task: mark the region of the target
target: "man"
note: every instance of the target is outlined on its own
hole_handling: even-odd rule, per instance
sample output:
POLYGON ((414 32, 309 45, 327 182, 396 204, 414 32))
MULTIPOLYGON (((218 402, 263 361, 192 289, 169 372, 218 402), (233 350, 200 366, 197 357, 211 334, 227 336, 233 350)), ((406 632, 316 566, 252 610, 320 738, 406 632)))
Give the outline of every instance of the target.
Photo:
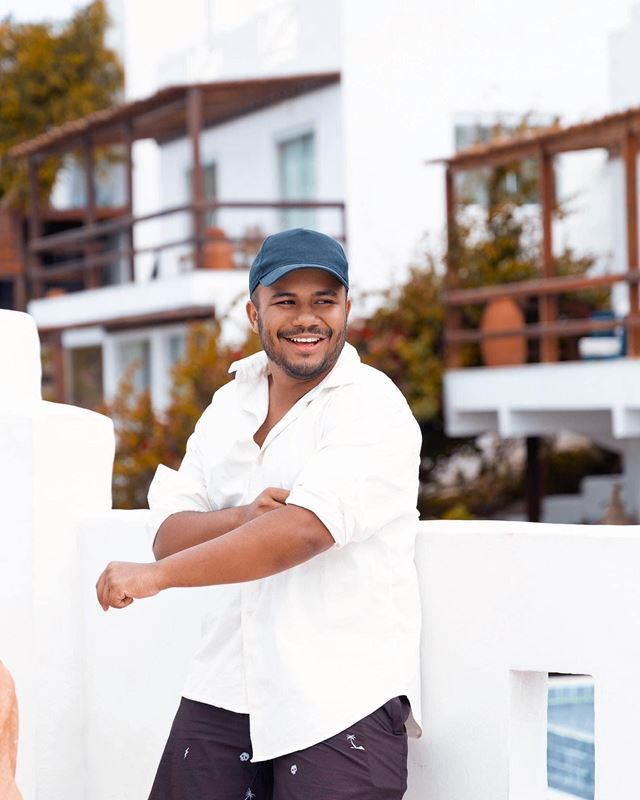
POLYGON ((217 391, 189 439, 185 458, 177 474, 160 466, 149 493, 157 562, 149 564, 110 564, 97 581, 98 598, 104 609, 124 606, 169 587, 214 586, 202 644, 196 654, 151 793, 151 800, 377 800, 401 799, 406 787, 406 724, 419 736, 419 597, 414 561, 420 432, 403 397, 387 376, 361 363, 353 347, 345 343, 349 310, 347 260, 338 242, 313 230, 295 229, 267 237, 251 268, 247 315, 265 350, 231 365, 236 378, 217 391))

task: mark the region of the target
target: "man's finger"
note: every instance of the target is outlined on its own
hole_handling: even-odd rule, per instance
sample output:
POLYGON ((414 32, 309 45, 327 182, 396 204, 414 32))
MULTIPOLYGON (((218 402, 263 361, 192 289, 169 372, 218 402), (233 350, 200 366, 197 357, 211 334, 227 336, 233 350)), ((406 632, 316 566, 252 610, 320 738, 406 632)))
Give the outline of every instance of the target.
POLYGON ((279 503, 284 503, 289 495, 289 491, 285 489, 272 487, 269 491, 271 498, 279 503))

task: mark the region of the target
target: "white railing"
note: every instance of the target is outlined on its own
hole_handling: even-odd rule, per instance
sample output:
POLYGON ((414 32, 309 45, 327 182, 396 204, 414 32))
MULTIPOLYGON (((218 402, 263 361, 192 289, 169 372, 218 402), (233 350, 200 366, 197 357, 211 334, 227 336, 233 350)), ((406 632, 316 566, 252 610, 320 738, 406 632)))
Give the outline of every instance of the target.
MULTIPOLYGON (((108 510, 113 436, 110 420, 84 410, 41 402, 39 395, 39 355, 36 330, 29 316, 0 310, 0 490, 2 497, 0 580, 0 656, 16 681, 21 718, 17 782, 26 800, 140 799, 146 797, 177 702, 189 655, 197 643, 201 613, 208 591, 174 590, 120 612, 103 613, 95 600, 94 582, 108 560, 149 560, 151 556, 144 511, 122 512, 108 510)), ((636 733, 640 725, 640 529, 485 522, 421 522, 416 557, 420 577, 424 623, 422 643, 424 737, 411 743, 408 800, 537 800, 546 797, 546 672, 589 673, 595 683, 596 800, 635 800, 640 794, 640 774, 636 768, 636 733)))

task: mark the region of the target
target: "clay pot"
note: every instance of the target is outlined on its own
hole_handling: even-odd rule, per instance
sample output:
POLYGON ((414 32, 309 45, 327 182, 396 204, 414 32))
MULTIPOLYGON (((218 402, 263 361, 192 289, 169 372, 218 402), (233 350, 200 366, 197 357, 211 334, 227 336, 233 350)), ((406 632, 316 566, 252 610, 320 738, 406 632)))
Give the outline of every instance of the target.
MULTIPOLYGON (((527 343, 525 335, 515 335, 496 338, 489 338, 482 341, 480 346, 483 362, 488 367, 499 366, 516 365, 525 363, 527 359, 527 343)), ((497 298, 487 303, 483 312, 480 325, 480 330, 487 333, 502 331, 524 329, 525 323, 524 315, 519 305, 510 298, 497 298)))
POLYGON ((223 229, 216 227, 206 228, 206 241, 203 248, 202 255, 202 260, 199 266, 206 269, 233 269, 235 266, 233 245, 227 238, 223 229))

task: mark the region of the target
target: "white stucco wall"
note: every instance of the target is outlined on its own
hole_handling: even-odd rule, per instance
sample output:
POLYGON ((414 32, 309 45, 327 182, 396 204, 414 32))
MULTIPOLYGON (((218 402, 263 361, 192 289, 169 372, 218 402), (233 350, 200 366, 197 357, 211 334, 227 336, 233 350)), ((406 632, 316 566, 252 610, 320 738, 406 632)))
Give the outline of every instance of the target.
POLYGON ((21 718, 17 782, 27 800, 37 797, 59 799, 83 796, 84 770, 82 741, 85 718, 83 700, 84 658, 78 576, 76 521, 90 510, 108 509, 111 505, 110 476, 114 446, 111 420, 82 409, 43 402, 40 398, 40 356, 35 324, 28 315, 0 310, 0 364, 2 407, 0 414, 0 501, 4 512, 0 532, 3 556, 0 560, 0 656, 14 677, 21 718))
MULTIPOLYGON (((208 603, 207 590, 173 590, 120 611, 102 612, 95 598, 95 579, 108 560, 151 560, 144 511, 112 512, 108 510, 113 437, 110 421, 80 409, 43 403, 38 392, 38 344, 33 323, 27 315, 0 311, 0 373, 14 389, 14 401, 0 412, 0 483, 3 517, 0 571, 0 654, 15 679, 21 713, 18 782, 27 800, 138 800, 147 794, 177 703, 189 656, 197 642, 200 615, 208 603)), ((546 672, 590 674, 595 680, 596 797, 632 800, 640 791, 640 777, 635 766, 635 731, 640 723, 640 582, 636 579, 640 552, 639 529, 493 522, 421 522, 416 551, 423 614, 422 659, 424 736, 410 744, 408 800, 524 800, 546 794, 546 672)))

